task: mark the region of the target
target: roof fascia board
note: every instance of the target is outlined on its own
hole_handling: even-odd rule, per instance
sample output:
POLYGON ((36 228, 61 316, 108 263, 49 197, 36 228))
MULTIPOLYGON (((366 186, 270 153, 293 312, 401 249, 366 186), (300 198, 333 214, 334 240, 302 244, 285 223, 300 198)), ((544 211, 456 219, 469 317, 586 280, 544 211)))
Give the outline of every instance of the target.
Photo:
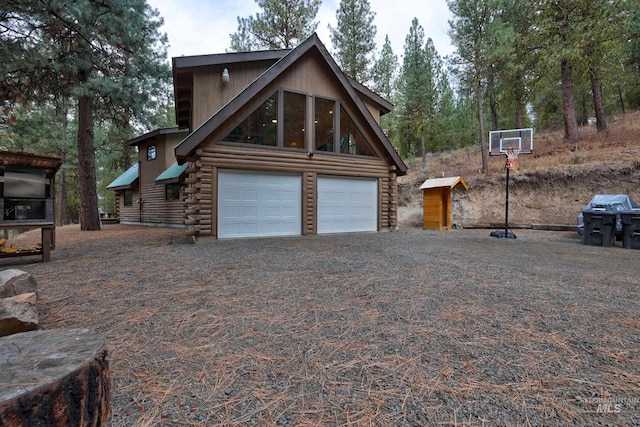
POLYGON ((185 133, 189 132, 185 129, 181 129, 177 127, 169 127, 165 128, 159 128, 127 141, 126 140, 125 145, 130 146, 134 146, 153 138, 162 135, 166 135, 180 133, 185 133))
POLYGON ((279 60, 291 52, 291 49, 282 49, 278 50, 270 50, 250 52, 241 52, 218 54, 190 56, 174 57, 172 59, 174 69, 197 67, 226 64, 245 62, 267 60, 279 60))
POLYGON ((352 86, 347 77, 342 71, 321 42, 318 39, 318 48, 328 64, 349 95, 353 100, 362 115, 366 117, 367 121, 374 132, 383 145, 397 167, 399 172, 404 175, 407 170, 407 166, 396 151, 379 125, 378 125, 373 116, 360 97, 356 92, 356 89, 352 86))
POLYGON ((358 82, 352 78, 347 76, 347 78, 352 86, 359 92, 370 99, 374 102, 377 103, 380 108, 383 115, 392 111, 394 106, 394 105, 381 96, 376 93, 362 84, 358 82))

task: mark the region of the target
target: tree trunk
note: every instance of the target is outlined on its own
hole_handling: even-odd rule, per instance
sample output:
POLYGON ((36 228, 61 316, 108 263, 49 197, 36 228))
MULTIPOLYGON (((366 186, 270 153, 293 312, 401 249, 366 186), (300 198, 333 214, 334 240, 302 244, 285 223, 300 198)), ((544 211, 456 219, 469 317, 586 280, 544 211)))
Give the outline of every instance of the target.
POLYGON ((495 80, 493 74, 493 70, 490 71, 488 78, 488 90, 489 106, 491 121, 491 130, 498 130, 498 123, 497 102, 495 96, 495 80))
POLYGON ((524 128, 524 124, 525 104, 525 98, 523 84, 517 83, 514 91, 515 103, 515 128, 520 129, 524 128))
POLYGON ((621 88, 619 83, 620 82, 616 83, 619 99, 623 115, 624 114, 626 114, 624 102, 622 93, 621 88))
POLYGON ((93 97, 84 95, 78 98, 78 134, 77 138, 78 152, 78 166, 80 197, 80 220, 81 230, 87 231, 100 230, 100 220, 98 206, 96 183, 95 156, 93 126, 93 97))
POLYGON ((67 106, 67 99, 63 97, 63 101, 57 103, 57 115, 61 123, 62 129, 61 135, 63 139, 60 142, 60 154, 62 167, 60 168, 58 182, 57 208, 56 225, 65 225, 70 223, 70 218, 67 193, 67 185, 65 169, 67 148, 66 149, 66 144, 68 133, 69 122, 68 117, 69 112, 67 106))
POLYGON ((599 76, 599 72, 598 68, 593 67, 590 71, 590 76, 594 107, 596 117, 596 121, 597 131, 601 132, 607 129, 607 128, 602 92, 599 76))
POLYGON ((423 165, 426 164, 426 151, 425 140, 424 129, 421 129, 421 141, 422 159, 422 163, 423 165))
MULTIPOLYGON (((58 181, 59 183, 58 208, 58 214, 56 224, 59 225, 64 225, 69 223, 69 214, 65 171, 64 166, 60 168, 58 181)), ((61 155, 62 165, 64 165, 66 160, 66 150, 63 148, 61 151, 61 155)))
POLYGON ((109 416, 111 379, 104 338, 86 329, 52 329, 20 333, 0 338, 0 426, 100 426, 107 422, 109 416))
POLYGON ((576 109, 576 117, 578 126, 586 126, 588 123, 589 114, 588 107, 589 102, 588 97, 585 93, 580 93, 576 101, 577 108, 576 109))
POLYGON ((572 72, 571 64, 564 58, 561 62, 561 78, 562 86, 563 106, 564 128, 564 136, 566 141, 576 141, 578 138, 578 130, 576 117, 574 93, 573 89, 572 72))
POLYGON ((485 138, 484 119, 483 106, 482 83, 478 74, 476 80, 477 85, 476 89, 477 103, 479 124, 480 136, 480 144, 482 163, 482 172, 487 175, 489 171, 488 166, 487 150, 485 138))

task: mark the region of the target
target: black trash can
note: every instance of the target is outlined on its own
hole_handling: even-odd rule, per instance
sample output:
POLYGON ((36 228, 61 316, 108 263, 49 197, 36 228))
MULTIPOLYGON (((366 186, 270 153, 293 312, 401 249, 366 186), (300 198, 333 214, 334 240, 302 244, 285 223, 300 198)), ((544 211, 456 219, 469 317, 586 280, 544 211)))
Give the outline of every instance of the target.
POLYGON ((587 245, 608 246, 613 246, 615 239, 616 223, 617 217, 615 212, 610 212, 599 210, 583 210, 583 217, 584 228, 583 239, 583 244, 587 245))
POLYGON ((622 226, 623 242, 623 247, 629 249, 640 249, 640 209, 635 209, 631 211, 620 212, 622 226))

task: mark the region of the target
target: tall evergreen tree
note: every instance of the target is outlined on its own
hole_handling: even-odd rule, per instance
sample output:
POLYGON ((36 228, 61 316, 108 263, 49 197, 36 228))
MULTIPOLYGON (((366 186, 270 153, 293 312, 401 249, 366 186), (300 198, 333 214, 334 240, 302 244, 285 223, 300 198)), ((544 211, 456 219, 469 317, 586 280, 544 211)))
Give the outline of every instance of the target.
POLYGON ((78 170, 80 188, 80 221, 82 230, 100 230, 96 182, 96 169, 94 135, 95 112, 103 114, 120 123, 143 119, 149 107, 165 88, 171 74, 166 60, 166 37, 157 32, 162 23, 157 12, 149 7, 145 0, 132 0, 125 2, 110 0, 80 0, 73 2, 34 2, 30 0, 17 0, 0 10, 0 24, 4 30, 0 35, 2 43, 0 73, 3 100, 9 103, 24 102, 45 102, 53 97, 70 97, 76 99, 78 170))
POLYGON ((535 15, 535 5, 531 2, 523 2, 519 0, 503 0, 501 17, 504 28, 498 32, 499 36, 500 49, 495 53, 502 66, 499 84, 503 92, 508 92, 510 103, 513 107, 514 116, 509 122, 508 128, 525 128, 526 106, 530 92, 536 81, 535 72, 536 66, 540 61, 540 50, 535 48, 537 42, 534 37, 535 15))
POLYGON ((397 55, 394 54, 388 34, 385 37, 385 41, 381 50, 379 58, 375 62, 372 71, 373 87, 376 92, 385 98, 392 99, 392 97, 397 77, 398 63, 397 55))
POLYGON ((578 41, 586 35, 581 27, 580 10, 580 0, 540 0, 537 4, 538 27, 539 35, 546 57, 551 61, 559 65, 559 74, 562 87, 562 107, 564 123, 564 136, 567 141, 574 141, 578 139, 578 130, 575 100, 574 81, 575 68, 579 63, 581 55, 578 41))
POLYGON ((247 18, 238 17, 238 31, 230 35, 231 41, 230 49, 235 52, 268 49, 291 49, 307 38, 316 30, 318 24, 315 20, 322 0, 255 0, 263 12, 247 18))
POLYGON ((376 14, 370 10, 369 0, 341 0, 339 8, 336 15, 338 27, 334 28, 329 25, 331 41, 336 51, 337 62, 348 76, 362 83, 370 81, 370 69, 375 49, 376 26, 372 24, 376 14))
POLYGON ((423 132, 426 115, 428 85, 432 77, 427 74, 429 65, 427 55, 424 48, 425 44, 424 30, 416 18, 413 18, 409 33, 405 39, 404 54, 400 80, 400 94, 402 106, 399 118, 403 132, 403 139, 400 143, 400 154, 404 156, 412 156, 418 154, 422 147, 423 132))
MULTIPOLYGON (((394 103, 397 96, 397 83, 399 63, 397 57, 394 53, 388 35, 386 35, 384 44, 381 50, 379 58, 374 64, 372 70, 373 90, 384 98, 394 103)), ((385 131, 390 140, 394 141, 397 140, 395 129, 397 125, 397 112, 395 109, 389 113, 384 115, 380 119, 380 125, 385 131)))
POLYGON ((475 94, 479 128, 479 136, 482 161, 482 169, 484 173, 488 173, 488 151, 486 146, 484 108, 484 92, 486 85, 486 76, 493 60, 489 53, 491 49, 490 39, 487 35, 492 22, 492 18, 498 8, 497 0, 448 0, 449 8, 454 18, 450 22, 450 29, 449 33, 453 43, 457 49, 455 61, 460 70, 463 83, 473 88, 475 94))

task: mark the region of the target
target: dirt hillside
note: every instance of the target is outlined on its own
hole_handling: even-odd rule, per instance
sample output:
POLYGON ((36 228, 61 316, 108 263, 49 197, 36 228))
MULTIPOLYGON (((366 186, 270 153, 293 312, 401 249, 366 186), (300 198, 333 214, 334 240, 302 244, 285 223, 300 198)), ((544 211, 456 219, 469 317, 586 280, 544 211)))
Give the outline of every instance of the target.
MULTIPOLYGON (((608 118, 608 131, 598 134, 594 126, 582 127, 580 142, 568 143, 564 141, 562 131, 535 131, 534 136, 534 153, 519 157, 519 169, 510 172, 509 211, 509 223, 514 224, 557 224, 572 225, 576 223, 577 215, 595 194, 629 194, 636 202, 640 202, 640 110, 608 118)), ((406 176, 399 178, 400 201, 399 206, 400 227, 422 227, 422 194, 419 187, 425 179, 446 176, 461 176, 469 186, 469 191, 455 190, 453 196, 453 223, 460 227, 504 221, 505 201, 505 157, 489 157, 490 174, 481 174, 482 163, 480 150, 477 146, 428 156, 425 164, 418 157, 406 176)))

